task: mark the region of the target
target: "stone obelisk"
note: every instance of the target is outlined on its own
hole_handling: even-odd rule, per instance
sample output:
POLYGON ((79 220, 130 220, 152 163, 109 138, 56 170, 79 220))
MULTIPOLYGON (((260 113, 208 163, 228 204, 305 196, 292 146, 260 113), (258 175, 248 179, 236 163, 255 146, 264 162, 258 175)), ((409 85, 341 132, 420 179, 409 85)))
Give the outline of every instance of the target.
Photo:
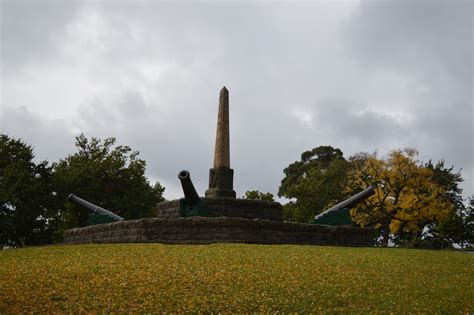
POLYGON ((236 194, 233 188, 233 171, 230 167, 229 114, 229 93, 225 86, 223 87, 220 92, 216 138, 214 160, 213 168, 210 169, 209 174, 209 188, 205 193, 205 197, 216 198, 226 197, 231 198, 236 198, 236 194))

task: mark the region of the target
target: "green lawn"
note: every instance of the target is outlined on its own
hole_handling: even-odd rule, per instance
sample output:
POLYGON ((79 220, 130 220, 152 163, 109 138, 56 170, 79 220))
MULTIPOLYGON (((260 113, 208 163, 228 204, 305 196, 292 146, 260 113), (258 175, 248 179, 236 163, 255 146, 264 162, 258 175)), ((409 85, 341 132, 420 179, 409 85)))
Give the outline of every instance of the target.
POLYGON ((240 312, 270 312, 365 313, 424 313, 429 314, 474 312, 474 255, 460 252, 370 248, 323 247, 319 246, 223 244, 202 245, 122 244, 108 245, 53 246, 0 251, 0 313, 84 311, 210 311, 227 313, 240 312))

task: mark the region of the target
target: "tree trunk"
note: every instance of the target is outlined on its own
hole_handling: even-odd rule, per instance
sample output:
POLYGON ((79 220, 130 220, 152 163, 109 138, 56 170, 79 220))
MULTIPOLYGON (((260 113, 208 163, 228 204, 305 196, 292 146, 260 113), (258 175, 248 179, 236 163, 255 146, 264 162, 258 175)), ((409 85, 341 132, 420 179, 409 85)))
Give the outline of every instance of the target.
POLYGON ((389 241, 390 227, 389 229, 390 220, 389 220, 383 224, 382 232, 382 236, 383 240, 382 241, 382 246, 384 247, 388 247, 389 243, 389 241))

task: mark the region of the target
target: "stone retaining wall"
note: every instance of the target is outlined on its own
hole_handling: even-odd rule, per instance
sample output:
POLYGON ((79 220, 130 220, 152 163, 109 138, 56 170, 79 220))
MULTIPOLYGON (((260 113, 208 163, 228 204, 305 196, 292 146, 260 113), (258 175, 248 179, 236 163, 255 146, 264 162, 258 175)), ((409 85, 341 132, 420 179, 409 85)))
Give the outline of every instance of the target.
POLYGON ((220 217, 190 217, 188 218, 157 218, 123 221, 67 230, 64 233, 64 242, 69 244, 84 243, 117 243, 140 242, 179 243, 204 243, 231 242, 269 244, 305 244, 351 246, 372 246, 374 234, 373 230, 350 227, 303 224, 281 222, 266 220, 254 220, 238 218, 220 217))

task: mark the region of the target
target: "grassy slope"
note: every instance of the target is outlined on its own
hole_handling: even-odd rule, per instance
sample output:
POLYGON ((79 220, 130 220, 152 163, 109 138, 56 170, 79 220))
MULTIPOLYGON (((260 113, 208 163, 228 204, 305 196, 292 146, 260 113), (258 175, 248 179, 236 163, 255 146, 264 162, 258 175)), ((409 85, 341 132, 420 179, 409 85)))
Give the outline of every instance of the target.
POLYGON ((181 311, 206 310, 226 312, 249 311, 294 311, 382 313, 448 313, 474 311, 474 255, 459 252, 369 248, 346 248, 286 245, 254 245, 232 244, 195 245, 130 244, 92 245, 57 246, 0 251, 0 313, 24 312, 78 311, 124 311, 169 310, 181 311))

